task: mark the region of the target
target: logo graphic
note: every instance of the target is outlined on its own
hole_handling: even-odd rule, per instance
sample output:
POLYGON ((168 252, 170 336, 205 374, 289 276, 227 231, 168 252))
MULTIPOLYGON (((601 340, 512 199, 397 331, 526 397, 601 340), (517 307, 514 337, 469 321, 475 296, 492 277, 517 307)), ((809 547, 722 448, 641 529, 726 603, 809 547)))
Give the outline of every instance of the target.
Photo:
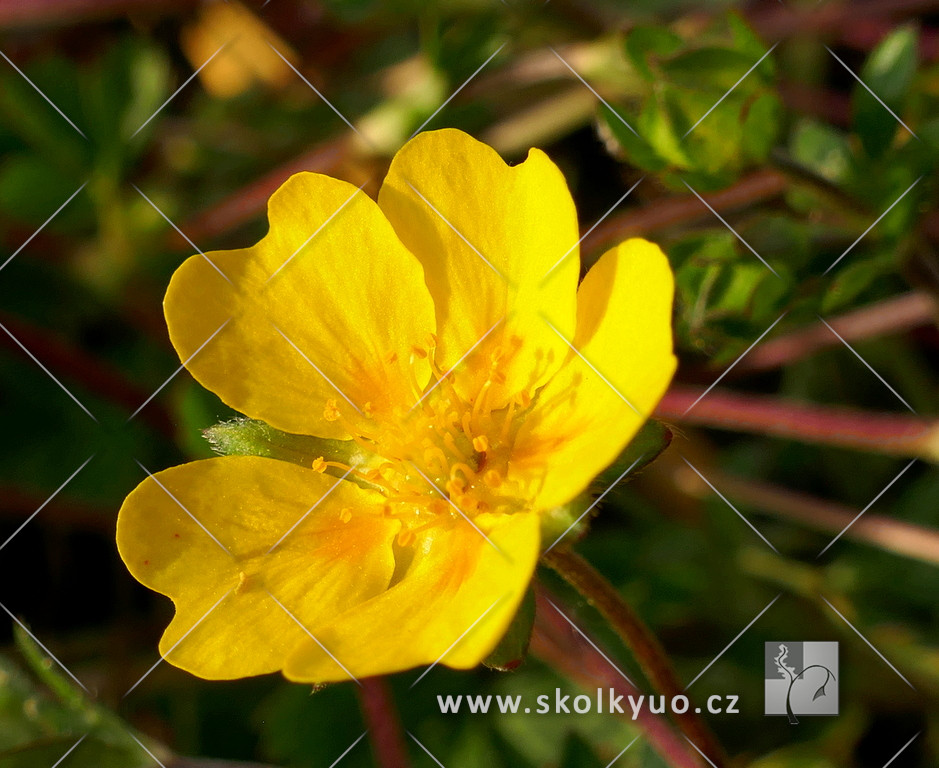
POLYGON ((765 715, 787 715, 790 724, 798 724, 798 716, 837 716, 839 709, 838 680, 839 670, 838 642, 766 642, 765 647, 765 715))

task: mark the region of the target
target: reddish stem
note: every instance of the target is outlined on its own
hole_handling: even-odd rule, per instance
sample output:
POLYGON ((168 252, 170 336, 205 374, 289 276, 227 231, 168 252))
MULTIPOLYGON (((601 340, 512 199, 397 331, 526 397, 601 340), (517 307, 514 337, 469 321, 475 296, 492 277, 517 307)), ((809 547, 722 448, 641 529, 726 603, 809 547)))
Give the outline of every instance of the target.
POLYGON ((656 415, 663 420, 727 430, 760 434, 883 454, 936 459, 939 437, 937 425, 916 416, 807 405, 765 396, 745 395, 714 389, 699 400, 706 390, 695 387, 676 385, 667 392, 656 410, 656 415))
MULTIPOLYGON (((939 531, 868 512, 858 518, 860 510, 767 483, 745 479, 732 475, 709 470, 709 478, 730 498, 783 518, 795 521, 812 529, 834 534, 844 531, 845 538, 861 541, 904 556, 916 558, 932 564, 939 564, 939 531)), ((710 492, 703 483, 699 482, 701 493, 710 492)), ((693 487, 679 482, 676 487, 684 488, 693 487)), ((688 476, 692 483, 700 478, 688 476)))
POLYGON ((377 763, 382 768, 409 768, 409 759, 394 698, 386 679, 382 677, 363 678, 358 689, 360 706, 367 724, 377 763))
MULTIPOLYGON (((847 342, 908 330, 935 322, 937 310, 936 300, 926 292, 915 291, 857 309, 828 321, 830 326, 847 342)), ((794 332, 766 341, 741 360, 734 372, 757 371, 777 368, 808 356, 821 349, 842 344, 835 334, 820 322, 794 332)))
MULTIPOLYGON (((614 244, 632 236, 647 236, 651 233, 674 226, 697 220, 714 220, 713 214, 692 193, 655 201, 642 207, 611 216, 584 239, 581 250, 586 254, 614 244)), ((742 208, 783 194, 788 185, 787 176, 775 170, 760 170, 745 177, 731 187, 706 195, 708 203, 719 212, 742 208)))
MULTIPOLYGON (((530 647, 531 653, 586 690, 592 691, 599 687, 613 691, 615 695, 624 697, 637 695, 641 692, 620 676, 594 647, 576 633, 550 603, 563 607, 563 603, 539 586, 536 590, 536 619, 530 647)), ((665 716, 652 714, 644 706, 639 712, 635 722, 644 733, 650 744, 671 768, 704 768, 704 762, 683 740, 665 716)), ((627 712, 624 716, 630 718, 631 712, 624 706, 627 712)))

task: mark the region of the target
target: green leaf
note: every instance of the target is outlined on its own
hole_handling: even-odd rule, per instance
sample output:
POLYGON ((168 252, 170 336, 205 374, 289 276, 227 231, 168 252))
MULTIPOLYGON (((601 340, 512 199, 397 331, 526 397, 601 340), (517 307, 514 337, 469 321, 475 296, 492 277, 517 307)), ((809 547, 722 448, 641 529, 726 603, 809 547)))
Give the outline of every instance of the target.
MULTIPOLYGON (((675 84, 694 89, 713 91, 718 98, 734 86, 756 61, 747 54, 723 47, 706 47, 692 50, 675 57, 662 65, 663 72, 675 84)), ((750 74, 738 87, 751 89, 760 84, 759 70, 750 74)))
POLYGON ((902 129, 897 120, 884 105, 897 114, 901 113, 917 67, 917 33, 914 27, 907 26, 895 30, 874 48, 861 70, 859 77, 875 96, 859 83, 855 87, 852 101, 853 113, 853 127, 867 153, 874 158, 882 155, 891 144, 898 129, 902 129))
POLYGON ((628 57, 642 76, 651 83, 657 77, 650 66, 649 60, 652 56, 663 57, 668 56, 678 50, 682 43, 682 39, 678 35, 663 27, 638 26, 631 30, 627 35, 624 42, 624 49, 628 57))
POLYGON ((783 112, 781 101, 775 93, 768 92, 757 96, 755 100, 744 107, 745 115, 742 126, 741 145, 742 150, 747 159, 755 163, 762 163, 767 159, 778 138, 783 112))
POLYGON ((646 139, 630 130, 614 112, 605 105, 600 105, 599 110, 599 129, 608 146, 612 147, 610 151, 614 153, 623 155, 625 159, 637 167, 650 172, 658 172, 664 170, 668 164, 666 160, 658 154, 646 139))
POLYGON ((811 119, 802 119, 795 125, 789 140, 789 152, 795 161, 814 173, 833 183, 844 183, 853 163, 852 152, 846 136, 834 127, 811 119))
POLYGON ((844 308, 853 302, 883 276, 895 270, 896 266, 893 254, 887 253, 879 256, 850 262, 846 265, 839 263, 839 269, 824 296, 821 305, 821 313, 827 313, 844 308))
POLYGON ((524 597, 506 633, 497 646, 483 662, 487 667, 501 671, 509 671, 518 667, 524 659, 528 650, 535 618, 535 599, 533 589, 529 588, 524 597))

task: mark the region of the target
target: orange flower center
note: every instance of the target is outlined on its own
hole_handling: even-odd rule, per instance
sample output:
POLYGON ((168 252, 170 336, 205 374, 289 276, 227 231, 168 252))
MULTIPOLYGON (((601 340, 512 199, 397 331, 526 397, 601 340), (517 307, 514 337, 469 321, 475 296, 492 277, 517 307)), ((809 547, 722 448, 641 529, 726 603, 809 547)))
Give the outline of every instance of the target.
POLYGON ((523 390, 511 397, 507 404, 492 404, 493 385, 504 384, 506 365, 522 344, 516 337, 506 347, 496 346, 486 353, 479 353, 471 364, 478 368, 488 364, 486 377, 469 398, 460 392, 453 373, 441 372, 434 361, 436 341, 432 336, 424 347, 415 347, 411 354, 411 369, 416 370, 418 361, 429 361, 433 376, 430 382, 421 388, 414 377, 415 404, 409 409, 400 406, 387 418, 374 413, 367 403, 361 410, 368 420, 354 424, 343 414, 344 403, 330 398, 324 406, 325 418, 342 423, 361 447, 374 457, 365 469, 317 458, 312 468, 322 471, 331 466, 340 469, 379 490, 386 496, 385 514, 406 523, 399 542, 406 545, 415 532, 448 518, 470 518, 485 512, 510 513, 524 509, 530 496, 519 482, 508 479, 514 441, 523 415, 531 404, 531 395, 523 390))

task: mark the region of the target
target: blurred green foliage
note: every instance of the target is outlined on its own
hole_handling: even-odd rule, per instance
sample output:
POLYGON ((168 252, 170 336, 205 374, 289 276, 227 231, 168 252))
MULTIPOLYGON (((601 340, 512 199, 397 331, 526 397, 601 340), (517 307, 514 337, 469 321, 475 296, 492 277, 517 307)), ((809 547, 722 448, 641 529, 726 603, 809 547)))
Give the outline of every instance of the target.
MULTIPOLYGON (((264 231, 263 201, 276 184, 253 185, 349 132, 330 106, 296 77, 280 90, 258 85, 228 100, 207 94, 177 41, 193 14, 177 9, 162 17, 76 18, 71 24, 5 32, 3 49, 82 133, 76 130, 4 61, 0 81, 0 323, 41 343, 27 345, 97 418, 96 423, 4 335, 0 355, 2 541, 91 454, 89 465, 0 553, 1 599, 65 660, 101 683, 93 702, 24 638, 0 657, 0 764, 14 768, 50 768, 82 734, 89 734, 64 765, 152 767, 129 722, 182 753, 301 767, 331 765, 365 730, 353 685, 314 692, 276 678, 209 684, 162 665, 125 701, 121 695, 157 658, 157 639, 172 607, 133 584, 113 552, 113 520, 122 499, 144 475, 134 458, 152 470, 213 454, 201 431, 238 416, 181 372, 128 424, 127 417, 179 367, 163 329, 159 303, 171 272, 193 249, 131 185, 135 185, 201 249, 246 245, 264 231), (219 203, 238 201, 240 216, 219 217, 219 203)), ((365 182, 418 126, 456 125, 491 141, 513 161, 531 145, 543 146, 568 174, 585 230, 640 177, 646 177, 623 207, 647 216, 681 199, 687 212, 646 233, 666 248, 676 275, 675 341, 683 366, 709 382, 781 316, 779 333, 919 287, 936 293, 935 176, 939 145, 939 65, 924 43, 923 26, 935 37, 934 19, 889 23, 869 50, 831 31, 801 28, 777 31, 719 3, 599 3, 329 1, 315 11, 282 0, 257 13, 299 52, 298 68, 380 149, 364 158, 345 155, 327 170, 365 182), (717 219, 687 188, 709 200, 769 174, 779 182, 773 194, 741 196, 717 219), (611 106, 600 105, 544 46, 549 42, 611 106), (436 109, 498 50, 490 64, 437 115, 436 109), (824 40, 876 95, 876 99, 824 48, 824 40), (793 99, 793 85, 808 89, 813 100, 793 99)), ((708 718, 737 763, 767 768, 882 767, 918 729, 925 732, 892 766, 934 766, 939 749, 939 576, 933 566, 844 540, 818 561, 826 536, 743 507, 781 554, 771 553, 717 496, 699 500, 675 482, 675 451, 695 451, 720 469, 864 508, 902 468, 896 459, 755 437, 694 437, 676 428, 676 446, 605 498, 580 548, 659 634, 683 680, 691 680, 779 592, 784 597, 694 685, 694 697, 739 692, 743 714, 708 718), (800 725, 762 717, 762 643, 785 637, 842 641, 842 717, 800 725), (818 598, 821 593, 838 605, 917 686, 913 692, 818 598)), ((534 657, 514 672, 435 670, 411 691, 416 672, 391 680, 403 723, 447 767, 605 767, 639 733, 632 724, 604 715, 441 715, 438 693, 533 695, 578 689, 534 657)), ((835 348, 753 382, 752 391, 888 410, 897 404, 847 350, 835 348)), ((919 410, 935 415, 936 353, 928 340, 890 338, 859 342, 858 351, 919 410)), ((930 529, 939 526, 939 485, 934 471, 917 465, 871 510, 930 529)), ((633 659, 585 603, 546 573, 542 579, 576 611, 572 616, 631 675, 640 675, 633 659)), ((615 764, 624 768, 658 768, 662 762, 642 736, 615 764)), ((367 738, 342 759, 351 768, 375 763, 367 738)), ((645 455, 659 442, 647 433, 631 449, 645 455)), ((433 761, 411 743, 415 768, 433 761)), ((622 470, 619 464, 597 481, 601 489, 622 470)), ((165 762, 170 752, 138 735, 165 762)))

